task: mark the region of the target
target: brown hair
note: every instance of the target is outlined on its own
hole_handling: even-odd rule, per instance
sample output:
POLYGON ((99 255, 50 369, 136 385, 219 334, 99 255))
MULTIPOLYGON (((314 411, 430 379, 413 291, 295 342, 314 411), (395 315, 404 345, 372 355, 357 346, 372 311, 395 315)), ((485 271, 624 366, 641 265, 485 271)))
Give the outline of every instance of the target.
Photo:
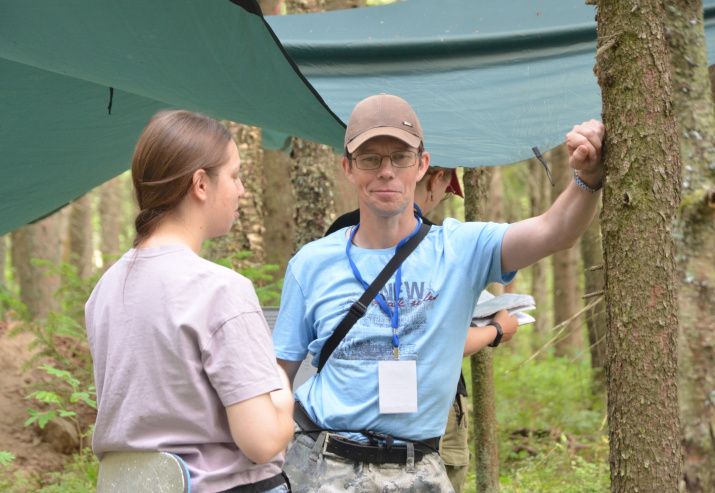
POLYGON ((163 217, 177 207, 191 187, 194 173, 201 168, 211 177, 228 159, 227 147, 232 138, 230 132, 219 122, 204 115, 182 110, 163 110, 154 115, 142 132, 137 143, 132 161, 132 177, 135 195, 140 211, 135 220, 137 234, 134 240, 135 248, 154 231, 163 217))

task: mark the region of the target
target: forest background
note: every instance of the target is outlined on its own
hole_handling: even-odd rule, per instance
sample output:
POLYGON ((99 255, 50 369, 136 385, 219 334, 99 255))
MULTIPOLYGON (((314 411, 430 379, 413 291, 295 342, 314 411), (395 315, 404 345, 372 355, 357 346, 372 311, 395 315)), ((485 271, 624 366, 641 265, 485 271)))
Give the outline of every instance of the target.
MULTIPOLYGON (((0 358, 7 370, 0 385, 4 415, 0 427, 0 486, 3 491, 90 491, 96 479, 97 462, 86 448, 94 416, 90 360, 83 334, 82 306, 98 276, 132 243, 134 210, 129 176, 124 173, 36 224, 25 226, 0 239, 0 289, 3 293, 0 358)), ((537 323, 522 327, 515 339, 495 350, 487 350, 493 374, 495 422, 487 421, 478 409, 472 414, 471 433, 486 422, 497 435, 497 487, 480 485, 479 491, 598 491, 611 490, 613 461, 609 462, 608 410, 606 400, 606 311, 604 301, 602 237, 598 217, 577 246, 525 269, 507 289, 535 296, 537 323)), ((339 170, 339 158, 331 147, 291 138, 283 152, 261 149, 261 129, 226 121, 238 144, 243 162, 242 176, 247 192, 240 205, 241 217, 229 235, 203 246, 202 255, 241 271, 255 282, 265 304, 275 304, 287 261, 301 245, 322 235, 334 218, 357 207, 357 199, 339 170)), ((561 147, 545 155, 557 184, 552 188, 540 161, 464 172, 465 189, 485 201, 480 214, 490 221, 512 222, 543 212, 572 178, 561 147)), ((679 483, 679 491, 713 491, 712 473, 687 471, 691 464, 713 471, 712 417, 715 389, 700 404, 710 411, 703 413, 680 398, 685 471, 679 483)), ((292 13, 363 6, 358 0, 305 1, 261 2, 265 14, 292 13)), ((698 377, 693 391, 681 382, 681 392, 700 395, 711 387, 712 345, 704 356, 688 360, 687 372, 698 377)), ((429 216, 438 223, 445 217, 473 218, 467 202, 452 197, 429 216)), ((697 279, 714 266, 705 262, 699 271, 686 271, 682 278, 687 285, 695 284, 702 304, 712 299, 712 290, 697 279)), ((477 491, 477 469, 484 466, 484 435, 471 439, 474 460, 467 491, 477 491)), ((472 360, 464 360, 470 391, 492 384, 472 368, 472 360)), ((681 142, 693 142, 713 140, 704 130, 691 130, 681 133, 681 142)), ((708 105, 712 107, 710 79, 706 82, 708 105)), ((698 323, 712 330, 712 317, 698 323)), ((695 182, 691 166, 687 180, 695 182)))

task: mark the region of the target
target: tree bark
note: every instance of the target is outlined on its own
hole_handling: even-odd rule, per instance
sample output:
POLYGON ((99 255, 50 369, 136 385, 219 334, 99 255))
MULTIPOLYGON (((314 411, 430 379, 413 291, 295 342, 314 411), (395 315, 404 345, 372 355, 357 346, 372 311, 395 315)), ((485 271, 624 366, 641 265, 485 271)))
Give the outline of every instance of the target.
MULTIPOLYGON (((607 327, 606 314, 603 302, 601 301, 585 313, 591 360, 591 367, 593 371, 593 390, 600 395, 606 391, 606 382, 605 371, 607 362, 606 353, 606 337, 607 327)), ((600 219, 595 217, 588 229, 582 236, 580 243, 584 270, 586 270, 584 283, 586 296, 602 292, 604 288, 603 259, 602 241, 600 230, 600 219), (601 267, 596 270, 588 270, 593 267, 601 267)), ((600 294, 586 299, 587 306, 604 295, 600 294)))
POLYGON ((307 243, 322 237, 335 219, 335 202, 333 196, 336 169, 339 165, 339 157, 335 156, 331 147, 297 138, 293 138, 293 147, 291 165, 291 180, 293 185, 294 199, 294 248, 296 252, 307 243))
MULTIPOLYGON (((492 355, 492 348, 487 347, 470 357, 472 386, 471 391, 473 407, 472 420, 471 424, 474 434, 475 465, 477 489, 480 493, 499 493, 499 469, 498 446, 492 355)), ((484 167, 474 169, 465 169, 463 178, 465 197, 465 220, 470 221, 483 221, 487 219, 488 187, 489 177, 484 167)))
POLYGON ((20 290, 20 299, 27 307, 29 315, 34 319, 46 318, 49 312, 57 309, 57 303, 52 294, 60 287, 60 279, 56 275, 50 276, 45 275, 46 268, 38 266, 32 264, 31 259, 37 258, 47 260, 56 265, 62 261, 62 227, 64 222, 59 212, 32 224, 21 227, 11 233, 11 250, 12 264, 16 281, 20 290))
POLYGON ((672 87, 664 29, 665 15, 663 3, 655 0, 643 0, 636 4, 622 0, 601 0, 597 6, 598 46, 595 70, 603 96, 603 118, 606 130, 604 162, 606 171, 603 200, 602 223, 605 269, 605 295, 608 325, 607 343, 608 365, 607 377, 611 491, 676 493, 682 476, 677 370, 677 289, 672 231, 680 196, 681 175, 676 125, 672 105, 672 87))
POLYGON ((715 110, 711 96, 712 87, 708 72, 702 1, 668 0, 666 4, 666 30, 673 81, 673 101, 680 140, 680 152, 683 168, 682 206, 676 229, 677 265, 680 284, 679 304, 680 394, 680 412, 684 454, 684 479, 687 491, 691 493, 715 493, 715 255, 712 248, 715 243, 715 168, 711 165, 715 160, 715 110))
MULTIPOLYGON (((7 287, 6 270, 7 244, 8 238, 7 234, 0 237, 0 287, 7 287)), ((1 320, 4 314, 0 314, 0 318, 1 320)))
POLYGON ((266 263, 278 265, 280 269, 274 274, 277 279, 283 278, 288 264, 294 253, 294 238, 295 234, 293 221, 294 205, 291 178, 291 156, 286 152, 264 149, 263 154, 264 177, 265 175, 264 216, 265 224, 269 225, 264 232, 264 242, 270 248, 266 248, 266 263))
POLYGON ((104 271, 110 267, 121 254, 120 235, 121 228, 120 223, 121 212, 120 201, 120 192, 122 183, 121 176, 108 181, 99 187, 99 211, 98 209, 100 228, 100 249, 102 253, 102 267, 104 271))
POLYGON ((85 278, 93 275, 93 264, 92 259, 93 255, 92 240, 92 209, 90 191, 88 193, 73 201, 70 206, 67 237, 69 245, 67 261, 76 268, 77 275, 81 278, 85 278))
MULTIPOLYGON (((581 308, 580 291, 581 293, 578 266, 578 251, 575 247, 570 249, 558 252, 553 255, 553 302, 554 324, 558 325, 572 318, 581 308)), ((555 184, 551 191, 551 202, 553 203, 567 187, 573 179, 571 169, 568 165, 568 155, 565 146, 559 146, 550 152, 550 161, 555 184)), ((554 347, 556 356, 574 356, 583 346, 583 342, 581 326, 581 318, 577 317, 566 325, 559 340, 554 347)))

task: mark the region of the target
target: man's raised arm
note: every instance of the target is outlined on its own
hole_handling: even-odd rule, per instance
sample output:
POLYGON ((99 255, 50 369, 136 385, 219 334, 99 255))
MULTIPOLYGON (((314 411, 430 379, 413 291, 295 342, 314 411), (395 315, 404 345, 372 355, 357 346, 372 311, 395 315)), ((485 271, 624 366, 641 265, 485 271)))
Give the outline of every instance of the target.
POLYGON ((577 174, 567 188, 544 214, 515 223, 506 230, 502 245, 502 272, 511 272, 525 267, 549 255, 572 247, 591 222, 598 207, 603 171, 601 159, 604 127, 600 121, 591 120, 573 128, 566 136, 570 167, 576 170, 577 174))

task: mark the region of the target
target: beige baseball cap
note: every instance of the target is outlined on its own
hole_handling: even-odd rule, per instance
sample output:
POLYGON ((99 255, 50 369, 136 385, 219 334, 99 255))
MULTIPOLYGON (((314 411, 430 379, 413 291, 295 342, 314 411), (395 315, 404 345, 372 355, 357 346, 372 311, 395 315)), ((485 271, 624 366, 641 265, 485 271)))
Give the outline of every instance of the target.
POLYGON ((423 133, 418 119, 415 113, 406 101, 396 96, 383 93, 369 97, 359 102, 353 110, 348 123, 344 143, 348 153, 352 153, 362 144, 372 138, 379 136, 389 136, 394 137, 406 143, 410 146, 417 148, 423 140, 423 133))

